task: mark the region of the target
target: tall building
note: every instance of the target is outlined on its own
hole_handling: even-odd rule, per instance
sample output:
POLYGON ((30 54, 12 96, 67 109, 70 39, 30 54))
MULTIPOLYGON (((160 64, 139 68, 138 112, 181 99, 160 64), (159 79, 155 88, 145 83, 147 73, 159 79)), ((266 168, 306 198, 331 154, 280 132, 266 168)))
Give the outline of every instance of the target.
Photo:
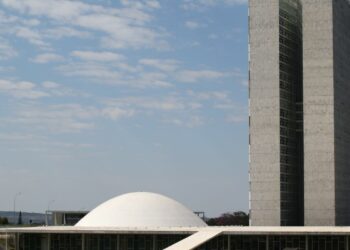
POLYGON ((249 72, 250 104, 250 203, 251 225, 289 226, 300 225, 350 225, 350 0, 249 0, 250 49, 249 54, 250 68, 249 72))

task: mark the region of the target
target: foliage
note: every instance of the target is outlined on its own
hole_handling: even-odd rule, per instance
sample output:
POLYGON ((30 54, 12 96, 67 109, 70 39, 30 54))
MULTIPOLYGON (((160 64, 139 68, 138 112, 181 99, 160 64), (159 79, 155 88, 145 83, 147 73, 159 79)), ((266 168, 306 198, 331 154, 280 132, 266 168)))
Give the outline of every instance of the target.
POLYGON ((0 217, 0 225, 8 225, 9 224, 8 219, 9 218, 4 217, 0 217))
POLYGON ((210 218, 207 220, 207 224, 211 226, 248 226, 249 224, 249 215, 244 212, 240 211, 236 212, 230 213, 225 213, 220 216, 216 218, 210 218))

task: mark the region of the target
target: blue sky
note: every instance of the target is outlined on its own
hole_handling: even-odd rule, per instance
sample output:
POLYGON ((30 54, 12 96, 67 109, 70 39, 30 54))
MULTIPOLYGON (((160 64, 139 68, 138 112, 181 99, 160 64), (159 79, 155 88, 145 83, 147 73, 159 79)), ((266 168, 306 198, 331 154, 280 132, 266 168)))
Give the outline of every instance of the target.
POLYGON ((0 170, 0 184, 1 210, 12 210, 14 194, 21 192, 17 200, 17 208, 26 211, 45 211, 50 200, 54 200, 51 209, 91 209, 104 200, 126 192, 139 191, 159 192, 181 201, 193 210, 205 211, 210 217, 231 210, 248 210, 248 205, 247 42, 247 5, 245 0, 93 0, 78 1, 62 0, 0 0, 0 170))

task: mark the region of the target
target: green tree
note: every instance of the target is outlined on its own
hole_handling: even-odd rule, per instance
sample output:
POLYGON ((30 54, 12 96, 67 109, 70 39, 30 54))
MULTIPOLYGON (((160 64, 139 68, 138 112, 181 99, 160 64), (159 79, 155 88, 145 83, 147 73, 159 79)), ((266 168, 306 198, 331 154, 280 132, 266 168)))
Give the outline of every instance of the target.
POLYGON ((4 217, 0 217, 0 225, 8 225, 9 224, 8 219, 9 218, 4 217))
POLYGON ((207 220, 207 224, 211 226, 248 226, 249 224, 249 215, 244 212, 240 211, 236 212, 230 213, 225 213, 220 216, 216 218, 211 218, 207 220))

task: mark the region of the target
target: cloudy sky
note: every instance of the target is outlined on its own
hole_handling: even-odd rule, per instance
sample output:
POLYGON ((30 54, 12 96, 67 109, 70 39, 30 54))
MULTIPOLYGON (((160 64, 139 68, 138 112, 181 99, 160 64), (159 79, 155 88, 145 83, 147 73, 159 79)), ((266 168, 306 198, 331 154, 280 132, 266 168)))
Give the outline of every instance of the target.
POLYGON ((210 216, 233 210, 248 210, 247 46, 247 0, 46 0, 0 0, 0 210, 12 210, 14 195, 19 192, 23 193, 17 199, 17 208, 26 211, 44 211, 52 199, 51 209, 90 209, 108 198, 130 191, 150 191, 162 193, 178 200, 195 210, 205 211, 210 216))

